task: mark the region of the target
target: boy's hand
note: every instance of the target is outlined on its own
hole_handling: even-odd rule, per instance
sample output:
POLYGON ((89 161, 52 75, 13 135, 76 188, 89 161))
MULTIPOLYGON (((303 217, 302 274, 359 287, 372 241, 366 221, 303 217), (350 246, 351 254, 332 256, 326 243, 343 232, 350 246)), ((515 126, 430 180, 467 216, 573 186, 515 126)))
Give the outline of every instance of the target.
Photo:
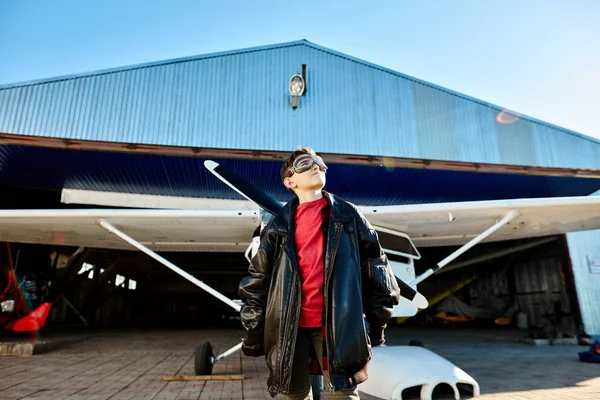
POLYGON ((372 347, 376 347, 384 344, 385 343, 385 339, 384 332, 385 326, 381 327, 382 326, 375 326, 371 325, 370 328, 369 335, 372 347))
POLYGON ((254 357, 259 357, 265 355, 264 342, 264 338, 262 330, 261 332, 249 332, 247 338, 243 339, 242 348, 242 353, 247 356, 254 357))

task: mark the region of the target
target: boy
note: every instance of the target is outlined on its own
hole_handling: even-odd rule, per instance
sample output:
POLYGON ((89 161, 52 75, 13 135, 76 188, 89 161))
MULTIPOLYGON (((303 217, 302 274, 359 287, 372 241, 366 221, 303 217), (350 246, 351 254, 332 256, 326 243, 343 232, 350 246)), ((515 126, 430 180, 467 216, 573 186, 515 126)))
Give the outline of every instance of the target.
POLYGON ((264 356, 270 372, 268 388, 272 398, 282 392, 288 400, 310 398, 310 373, 324 375, 329 399, 359 399, 357 385, 367 379, 367 367, 371 357, 371 347, 383 344, 386 324, 399 300, 399 289, 394 275, 380 246, 376 232, 353 205, 323 190, 327 167, 321 158, 311 148, 302 148, 293 152, 281 168, 282 182, 295 196, 267 226, 263 231, 259 248, 249 267, 250 276, 243 279, 238 292, 245 302, 241 310, 241 320, 248 333, 241 350, 248 356, 264 356))

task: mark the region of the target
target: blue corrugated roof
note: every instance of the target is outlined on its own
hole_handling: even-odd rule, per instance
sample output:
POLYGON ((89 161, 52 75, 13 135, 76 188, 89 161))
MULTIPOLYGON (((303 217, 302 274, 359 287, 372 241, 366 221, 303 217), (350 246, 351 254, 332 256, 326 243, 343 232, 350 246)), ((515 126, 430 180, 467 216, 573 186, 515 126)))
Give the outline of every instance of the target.
MULTIPOLYGON (((162 156, 158 155, 67 150, 50 148, 0 145, 0 184, 33 187, 60 188, 206 198, 242 199, 239 195, 209 173, 203 165, 204 158, 162 156)), ((587 195, 600 189, 600 179, 563 177, 526 176, 522 175, 375 167, 371 166, 330 164, 326 189, 360 205, 378 205, 423 203, 587 195)), ((280 162, 236 159, 214 159, 283 201, 288 200, 290 195, 279 180, 280 162)))
POLYGON ((295 42, 163 61, 0 87, 0 133, 72 139, 207 148, 290 151, 300 144, 309 144, 322 153, 353 154, 564 168, 600 169, 600 141, 524 116, 497 121, 502 108, 305 41, 295 42), (303 63, 308 65, 308 92, 294 112, 288 105, 287 83, 292 74, 298 73, 303 63))

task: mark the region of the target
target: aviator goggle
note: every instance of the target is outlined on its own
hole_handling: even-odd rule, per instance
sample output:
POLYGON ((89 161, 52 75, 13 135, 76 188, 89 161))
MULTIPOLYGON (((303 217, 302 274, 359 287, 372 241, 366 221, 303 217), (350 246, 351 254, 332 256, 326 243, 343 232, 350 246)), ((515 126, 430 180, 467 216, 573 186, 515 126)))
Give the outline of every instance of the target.
POLYGON ((325 171, 327 170, 327 167, 323 160, 320 156, 307 154, 297 157, 294 161, 292 167, 288 170, 287 177, 291 176, 295 173, 299 174, 307 171, 311 169, 314 164, 317 164, 320 170, 325 171))

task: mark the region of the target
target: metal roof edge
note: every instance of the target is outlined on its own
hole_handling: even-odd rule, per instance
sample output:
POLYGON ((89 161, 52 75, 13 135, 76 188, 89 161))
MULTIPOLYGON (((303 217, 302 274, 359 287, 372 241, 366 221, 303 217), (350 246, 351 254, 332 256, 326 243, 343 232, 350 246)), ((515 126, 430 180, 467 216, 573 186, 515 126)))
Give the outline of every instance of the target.
POLYGON ((240 49, 217 52, 203 54, 149 62, 129 65, 79 73, 70 74, 53 77, 13 83, 5 84, 0 85, 0 90, 42 84, 51 83, 68 80, 88 77, 108 74, 152 67, 192 61, 220 57, 238 54, 249 53, 302 45, 311 45, 311 43, 305 40, 296 40, 298 41, 285 42, 268 45, 251 47, 240 49))

